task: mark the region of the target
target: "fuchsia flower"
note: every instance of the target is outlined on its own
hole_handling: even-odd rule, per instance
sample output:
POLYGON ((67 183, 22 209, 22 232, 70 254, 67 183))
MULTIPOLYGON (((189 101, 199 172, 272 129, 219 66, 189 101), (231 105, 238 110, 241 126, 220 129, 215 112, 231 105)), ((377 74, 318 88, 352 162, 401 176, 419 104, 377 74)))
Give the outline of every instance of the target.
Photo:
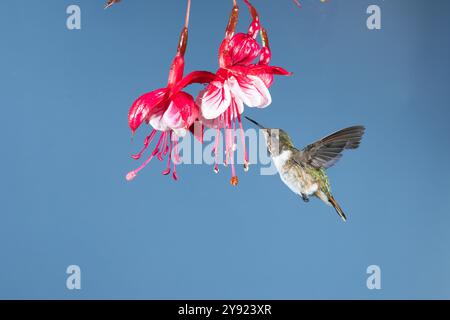
POLYGON ((154 149, 146 161, 138 168, 128 173, 126 177, 127 180, 133 180, 136 176, 155 156, 162 161, 165 156, 169 155, 167 169, 162 173, 167 176, 171 171, 171 165, 172 153, 174 157, 173 172, 173 178, 177 180, 176 164, 179 160, 178 149, 178 138, 183 137, 190 128, 192 129, 193 124, 199 115, 199 108, 191 95, 181 90, 192 83, 208 83, 214 78, 214 74, 204 71, 195 71, 183 78, 184 70, 184 56, 187 45, 190 8, 191 1, 188 0, 188 4, 185 25, 181 33, 180 39, 176 55, 173 61, 169 74, 168 85, 164 88, 158 89, 143 95, 136 100, 131 107, 128 116, 128 122, 133 134, 144 122, 151 125, 153 129, 149 135, 145 139, 143 149, 137 154, 132 157, 138 161, 156 136, 159 131, 160 133, 159 138, 154 149))
POLYGON ((225 164, 231 163, 232 171, 231 185, 238 185, 238 179, 235 173, 234 161, 235 141, 235 133, 238 125, 241 132, 242 143, 244 148, 244 169, 248 171, 248 157, 245 144, 245 138, 240 116, 244 110, 244 104, 250 107, 264 108, 271 104, 272 100, 269 89, 273 82, 274 75, 291 75, 284 68, 269 66, 271 54, 266 30, 261 27, 258 13, 248 0, 244 0, 252 14, 253 20, 246 34, 242 33, 234 34, 238 18, 239 10, 235 0, 233 8, 226 31, 225 37, 219 49, 219 68, 214 79, 210 83, 200 94, 197 99, 201 112, 202 121, 206 126, 217 129, 214 151, 216 156, 215 172, 218 172, 218 145, 220 138, 220 130, 225 128, 226 155, 225 164), (262 48, 256 40, 257 35, 261 33, 262 48), (255 61, 259 56, 259 62, 255 61))

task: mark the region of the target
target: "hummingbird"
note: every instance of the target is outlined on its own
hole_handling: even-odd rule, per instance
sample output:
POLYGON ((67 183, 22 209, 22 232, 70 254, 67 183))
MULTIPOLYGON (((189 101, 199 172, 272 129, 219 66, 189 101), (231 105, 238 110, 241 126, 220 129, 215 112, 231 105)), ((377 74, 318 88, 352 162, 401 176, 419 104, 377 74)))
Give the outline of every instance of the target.
POLYGON ((358 148, 365 130, 365 126, 354 126, 343 129, 325 137, 311 144, 300 150, 295 147, 291 139, 287 133, 281 129, 274 129, 266 128, 250 118, 245 118, 260 128, 263 132, 266 142, 268 151, 283 182, 295 193, 302 197, 303 201, 309 202, 309 197, 313 195, 321 200, 326 204, 334 208, 343 221, 347 220, 345 213, 332 195, 330 183, 327 175, 326 170, 335 164, 342 156, 343 151, 347 149, 354 149, 358 148))

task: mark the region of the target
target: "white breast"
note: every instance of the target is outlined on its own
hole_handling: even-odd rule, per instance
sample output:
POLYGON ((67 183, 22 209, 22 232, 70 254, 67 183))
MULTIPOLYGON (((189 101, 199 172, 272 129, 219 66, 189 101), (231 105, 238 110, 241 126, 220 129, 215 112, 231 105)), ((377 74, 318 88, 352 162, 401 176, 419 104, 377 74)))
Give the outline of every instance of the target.
POLYGON ((278 171, 280 172, 281 168, 290 157, 292 153, 290 150, 284 150, 277 156, 273 156, 272 158, 275 165, 278 171))
POLYGON ((301 193, 308 195, 314 194, 318 190, 318 185, 312 181, 312 179, 308 179, 309 175, 308 175, 302 170, 294 172, 290 170, 285 172, 283 169, 284 164, 292 156, 292 151, 286 150, 279 155, 272 157, 274 163, 280 175, 281 180, 295 193, 300 195, 301 193), (300 171, 300 177, 298 175, 300 171))
POLYGON ((281 180, 296 194, 300 194, 301 190, 300 191, 301 188, 299 184, 299 179, 292 175, 290 171, 285 171, 284 172, 283 167, 286 162, 290 157, 292 153, 291 151, 287 150, 281 152, 278 156, 273 156, 272 159, 280 175, 281 180))

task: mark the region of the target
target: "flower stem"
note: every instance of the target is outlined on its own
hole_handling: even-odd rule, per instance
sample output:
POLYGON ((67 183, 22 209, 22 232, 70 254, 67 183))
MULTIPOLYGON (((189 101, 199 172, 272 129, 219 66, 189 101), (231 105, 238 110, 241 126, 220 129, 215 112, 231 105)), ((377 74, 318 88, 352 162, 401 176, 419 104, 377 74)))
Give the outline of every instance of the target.
POLYGON ((190 12, 191 4, 191 0, 188 0, 187 8, 186 12, 185 23, 185 28, 188 28, 189 24, 190 12))
POLYGON ((226 29, 225 38, 227 39, 231 39, 231 38, 234 34, 238 20, 239 10, 239 8, 236 0, 233 0, 233 8, 229 18, 228 24, 226 29))
POLYGON ((186 13, 185 20, 185 24, 181 32, 177 51, 177 55, 179 55, 183 58, 187 47, 188 37, 188 29, 190 14, 191 0, 188 0, 187 8, 186 13))

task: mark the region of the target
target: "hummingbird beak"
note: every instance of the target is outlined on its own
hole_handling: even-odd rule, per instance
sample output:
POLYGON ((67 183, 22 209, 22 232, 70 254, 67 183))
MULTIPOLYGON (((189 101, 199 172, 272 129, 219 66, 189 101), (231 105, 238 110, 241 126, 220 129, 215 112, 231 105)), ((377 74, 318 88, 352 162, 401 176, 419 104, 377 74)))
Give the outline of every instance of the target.
POLYGON ((246 119, 251 122, 257 126, 262 129, 266 129, 266 128, 257 122, 250 118, 246 116, 245 117, 246 119))

